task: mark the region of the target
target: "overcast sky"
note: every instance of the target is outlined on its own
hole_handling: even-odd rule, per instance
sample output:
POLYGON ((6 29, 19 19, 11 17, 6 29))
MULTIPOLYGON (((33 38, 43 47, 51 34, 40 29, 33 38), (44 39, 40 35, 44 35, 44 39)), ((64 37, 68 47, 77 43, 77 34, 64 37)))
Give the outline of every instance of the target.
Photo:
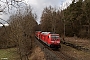
MULTIPOLYGON (((60 8, 62 5, 64 9, 66 3, 69 4, 71 3, 71 0, 25 0, 24 2, 31 5, 32 8, 34 13, 36 13, 38 17, 38 22, 39 24, 41 14, 44 8, 47 6, 47 7, 51 5, 52 6, 58 8, 60 8)), ((0 18, 2 18, 6 20, 8 19, 8 15, 0 15, 0 18)))
POLYGON ((59 8, 60 8, 62 5, 64 9, 66 3, 69 4, 71 3, 71 0, 25 0, 26 2, 26 3, 30 4, 36 14, 37 14, 38 18, 38 22, 39 24, 41 14, 43 10, 46 6, 50 6, 50 5, 54 7, 59 8))

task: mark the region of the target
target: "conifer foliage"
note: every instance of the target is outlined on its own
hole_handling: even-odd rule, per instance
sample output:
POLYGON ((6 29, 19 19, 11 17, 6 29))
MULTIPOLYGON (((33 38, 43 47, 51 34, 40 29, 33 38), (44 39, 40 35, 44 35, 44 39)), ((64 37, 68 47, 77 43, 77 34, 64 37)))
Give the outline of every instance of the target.
POLYGON ((73 0, 71 4, 65 9, 61 10, 63 9, 59 10, 61 9, 57 10, 58 9, 53 8, 50 6, 51 7, 46 7, 43 11, 41 19, 41 30, 44 31, 49 31, 59 33, 61 35, 70 36, 74 36, 74 35, 78 37, 87 37, 88 38, 90 34, 90 1, 88 0, 83 0, 85 1, 81 0, 78 0, 77 2, 74 0, 73 0))

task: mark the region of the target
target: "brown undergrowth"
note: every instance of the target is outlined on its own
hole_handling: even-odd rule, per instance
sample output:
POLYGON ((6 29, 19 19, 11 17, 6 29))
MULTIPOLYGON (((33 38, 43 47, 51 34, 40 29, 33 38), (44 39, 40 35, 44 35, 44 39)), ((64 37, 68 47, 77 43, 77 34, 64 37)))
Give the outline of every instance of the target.
POLYGON ((29 60, 47 60, 45 58, 45 54, 44 53, 41 49, 40 47, 36 46, 32 49, 32 53, 29 57, 29 60))

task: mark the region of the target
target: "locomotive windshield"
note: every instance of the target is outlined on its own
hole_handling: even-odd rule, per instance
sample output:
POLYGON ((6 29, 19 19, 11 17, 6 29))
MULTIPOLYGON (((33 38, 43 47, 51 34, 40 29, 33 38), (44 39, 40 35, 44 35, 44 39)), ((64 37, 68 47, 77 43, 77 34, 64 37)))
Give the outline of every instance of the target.
POLYGON ((59 36, 55 35, 51 35, 51 38, 54 39, 59 39, 59 36))

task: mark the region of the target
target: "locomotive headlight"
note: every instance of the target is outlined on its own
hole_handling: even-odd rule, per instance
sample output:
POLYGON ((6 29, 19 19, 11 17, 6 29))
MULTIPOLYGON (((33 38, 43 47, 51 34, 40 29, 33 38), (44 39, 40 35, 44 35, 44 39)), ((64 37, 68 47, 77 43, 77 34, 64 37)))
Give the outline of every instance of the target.
POLYGON ((60 41, 57 41, 57 43, 60 43, 60 41))
POLYGON ((51 43, 54 43, 54 41, 51 41, 51 43))

